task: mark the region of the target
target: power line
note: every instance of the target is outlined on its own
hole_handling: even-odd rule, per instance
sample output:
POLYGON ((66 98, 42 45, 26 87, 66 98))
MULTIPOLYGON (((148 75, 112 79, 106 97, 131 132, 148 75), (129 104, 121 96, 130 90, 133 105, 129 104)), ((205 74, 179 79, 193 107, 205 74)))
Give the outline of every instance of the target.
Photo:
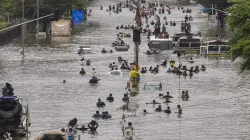
POLYGON ((1 32, 5 31, 12 28, 20 26, 24 24, 26 24, 37 20, 45 18, 51 16, 55 15, 54 14, 50 14, 36 19, 30 20, 26 22, 21 23, 13 26, 2 29, 0 31, 1 32))
MULTIPOLYGON (((181 121, 190 121, 203 120, 210 119, 219 118, 223 118, 221 117, 225 118, 229 118, 243 116, 250 115, 250 113, 246 112, 248 113, 231 114, 224 114, 215 116, 205 117, 196 117, 190 118, 192 117, 188 118, 184 118, 177 119, 170 120, 172 119, 168 120, 164 120, 166 121, 169 122, 179 122, 180 120, 181 119, 181 121)), ((120 120, 120 118, 114 118, 116 119, 111 119, 114 120, 120 120)), ((169 115, 171 115, 170 113, 169 115)))
POLYGON ((216 102, 224 101, 233 99, 243 97, 250 96, 250 94, 246 94, 244 95, 233 97, 227 98, 219 100, 215 100, 211 101, 198 104, 196 104, 183 107, 186 108, 190 107, 203 105, 216 102))
MULTIPOLYGON (((215 116, 208 117, 204 117, 190 118, 181 118, 183 122, 184 121, 192 121, 203 120, 207 119, 220 118, 222 117, 225 118, 237 117, 242 116, 250 115, 250 113, 242 113, 240 114, 226 114, 215 116)), ((181 121, 179 120, 168 120, 170 121, 174 121, 172 122, 177 121, 181 121)))
MULTIPOLYGON (((181 78, 179 73, 179 98, 180 96, 181 98, 180 87, 180 78, 181 78)), ((181 130, 182 132, 181 128, 182 130, 181 123, 181 118, 180 121, 180 140, 181 140, 181 130)), ((179 67, 181 63, 180 60, 180 56, 178 56, 179 58, 179 67)), ((180 98, 179 99, 179 106, 180 104, 180 98)))

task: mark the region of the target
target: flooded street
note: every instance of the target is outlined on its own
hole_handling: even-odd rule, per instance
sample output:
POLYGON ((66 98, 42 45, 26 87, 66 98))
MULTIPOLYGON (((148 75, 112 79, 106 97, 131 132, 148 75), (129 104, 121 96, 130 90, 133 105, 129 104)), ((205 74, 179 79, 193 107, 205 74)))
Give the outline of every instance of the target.
MULTIPOLYGON (((117 52, 112 48, 111 43, 115 41, 117 33, 122 32, 133 34, 131 30, 120 29, 116 31, 116 26, 135 24, 134 18, 136 13, 131 12, 126 8, 122 9, 122 13, 117 14, 106 12, 109 4, 115 5, 117 1, 113 2, 107 0, 103 1, 99 0, 91 5, 92 13, 86 22, 86 29, 69 38, 65 37, 58 38, 49 45, 43 45, 35 44, 25 49, 25 55, 24 59, 20 53, 19 41, 15 41, 0 47, 0 86, 3 87, 6 81, 10 82, 13 86, 15 95, 21 98, 27 98, 29 102, 31 125, 29 129, 31 133, 30 140, 42 133, 47 131, 56 130, 60 131, 61 128, 66 126, 69 121, 74 118, 78 118, 79 125, 84 124, 88 124, 96 110, 103 111, 108 111, 113 117, 108 120, 99 120, 98 135, 92 135, 87 132, 81 135, 81 139, 108 140, 122 140, 121 122, 123 111, 116 109, 124 104, 121 99, 125 93, 126 82, 129 81, 129 71, 124 71, 122 77, 111 76, 107 74, 110 70, 109 65, 112 62, 117 62, 118 55, 132 63, 134 60, 134 46, 131 38, 124 38, 124 42, 130 45, 129 51, 125 52, 117 52), (74 53, 80 45, 87 45, 91 46, 95 54, 84 55, 85 59, 90 59, 93 63, 89 66, 80 65, 78 61, 83 57, 74 53), (91 72, 93 67, 96 69, 97 77, 101 79, 97 85, 90 85, 89 82, 92 76, 91 72), (98 97, 107 103, 105 108, 97 109, 96 104, 98 97), (115 100, 113 103, 109 103, 105 100, 111 92, 115 100), (114 53, 101 54, 102 47, 108 51, 112 49, 114 53), (79 75, 80 68, 84 68, 87 74, 84 76, 79 75), (103 11, 100 10, 100 4, 104 7, 103 11), (62 83, 63 79, 67 81, 65 84, 62 83)), ((178 118, 176 113, 179 102, 179 77, 173 74, 166 73, 167 68, 160 67, 160 72, 156 74, 151 73, 141 74, 140 91, 139 95, 134 97, 130 97, 132 101, 137 103, 141 106, 136 112, 136 116, 127 118, 127 122, 132 121, 135 131, 134 140, 204 140, 240 140, 249 139, 250 135, 250 113, 249 95, 250 75, 243 74, 239 75, 238 62, 231 63, 230 60, 210 58, 205 58, 201 56, 194 56, 195 63, 190 64, 185 57, 181 57, 181 63, 189 67, 203 64, 207 67, 206 71, 196 74, 191 78, 180 77, 180 91, 188 89, 190 97, 189 101, 180 101, 183 111, 182 118, 178 118), (154 81, 161 82, 163 86, 163 91, 166 95, 167 90, 174 97, 169 105, 172 110, 172 114, 160 113, 154 111, 157 106, 150 105, 146 105, 146 102, 150 102, 154 99, 158 102, 162 102, 162 108, 166 109, 167 105, 158 97, 159 91, 143 91, 144 82, 154 81), (150 113, 144 116, 142 112, 145 108, 150 113)), ((148 55, 144 54, 148 48, 146 35, 143 35, 139 54, 139 65, 147 68, 161 64, 163 59, 179 61, 175 54, 168 55, 163 53, 158 55, 148 55)), ((201 9, 199 6, 189 6, 193 10, 192 15, 194 19, 191 23, 193 32, 201 31, 204 35, 207 29, 215 26, 206 22, 206 18, 197 18, 201 9)), ((180 24, 186 14, 176 9, 172 10, 171 15, 167 15, 168 21, 176 21, 177 27, 166 26, 170 36, 180 32, 180 24)), ((163 23, 163 15, 160 14, 161 19, 163 23)), ((24 140, 15 137, 14 140, 24 140)), ((155 16, 152 16, 149 21, 153 20, 155 16)), ((133 113, 125 112, 125 114, 135 114, 133 113)))

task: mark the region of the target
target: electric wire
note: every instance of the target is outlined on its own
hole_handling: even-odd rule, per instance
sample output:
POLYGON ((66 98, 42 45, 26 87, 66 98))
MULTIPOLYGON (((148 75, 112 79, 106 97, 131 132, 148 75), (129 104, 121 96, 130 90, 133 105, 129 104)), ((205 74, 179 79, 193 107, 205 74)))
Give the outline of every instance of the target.
POLYGON ((212 103, 218 102, 225 101, 238 98, 250 96, 250 94, 244 94, 244 95, 232 97, 219 100, 213 100, 211 101, 198 104, 196 104, 185 106, 182 108, 194 107, 195 106, 199 106, 212 103))
MULTIPOLYGON (((181 85, 180 81, 180 77, 181 78, 179 73, 179 105, 181 105, 181 101, 180 96, 181 98, 180 88, 180 83, 181 85)), ((182 129, 181 122, 181 117, 180 120, 180 140, 181 140, 181 133, 182 129)), ((179 67, 181 63, 180 62, 180 56, 178 56, 179 58, 179 67)))
MULTIPOLYGON (((198 117, 190 118, 192 117, 188 118, 183 118, 182 116, 181 120, 182 119, 181 121, 187 122, 188 121, 193 121, 204 120, 211 119, 220 118, 224 118, 226 119, 234 117, 245 116, 250 115, 250 113, 240 113, 238 114, 225 114, 216 116, 204 117, 198 117)), ((38 132, 51 130, 60 129, 64 127, 53 127, 55 128, 44 129, 32 131, 30 132, 38 132)), ((175 119, 171 120, 172 119, 168 120, 164 120, 167 122, 179 122, 180 120, 181 119, 175 119)), ((113 118, 115 119, 111 119, 114 120, 120 120, 120 118, 113 118)))

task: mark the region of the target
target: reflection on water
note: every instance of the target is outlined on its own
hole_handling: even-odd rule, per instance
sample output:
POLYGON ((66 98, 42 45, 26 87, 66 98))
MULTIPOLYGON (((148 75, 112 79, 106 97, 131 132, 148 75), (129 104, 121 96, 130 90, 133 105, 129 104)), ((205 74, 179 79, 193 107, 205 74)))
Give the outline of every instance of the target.
POLYGON ((51 43, 54 44, 67 44, 71 42, 71 37, 69 36, 62 36, 60 37, 56 36, 52 36, 51 39, 51 43))
POLYGON ((80 30, 78 29, 84 29, 84 21, 75 21, 73 24, 73 28, 76 29, 80 30))

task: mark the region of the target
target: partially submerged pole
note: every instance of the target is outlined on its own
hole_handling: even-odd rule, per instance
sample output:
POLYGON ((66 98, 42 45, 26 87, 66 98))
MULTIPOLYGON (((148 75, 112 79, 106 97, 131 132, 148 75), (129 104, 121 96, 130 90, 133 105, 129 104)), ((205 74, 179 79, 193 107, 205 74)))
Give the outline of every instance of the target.
MULTIPOLYGON (((25 25, 22 25, 21 28, 21 40, 22 50, 22 54, 24 58, 24 35, 25 25)), ((24 0, 22 0, 22 20, 21 20, 23 24, 24 20, 24 0)))
POLYGON ((214 8, 212 3, 212 17, 214 14, 214 8))
POLYGON ((134 29, 133 38, 134 36, 133 40, 135 43, 135 61, 136 69, 138 72, 139 68, 139 55, 138 57, 139 49, 139 45, 141 40, 140 39, 141 25, 140 10, 140 0, 137 0, 136 7, 136 15, 135 19, 137 24, 136 28, 134 29))
POLYGON ((37 20, 38 18, 37 23, 37 36, 39 33, 39 18, 38 20, 39 16, 39 0, 37 0, 37 20))

